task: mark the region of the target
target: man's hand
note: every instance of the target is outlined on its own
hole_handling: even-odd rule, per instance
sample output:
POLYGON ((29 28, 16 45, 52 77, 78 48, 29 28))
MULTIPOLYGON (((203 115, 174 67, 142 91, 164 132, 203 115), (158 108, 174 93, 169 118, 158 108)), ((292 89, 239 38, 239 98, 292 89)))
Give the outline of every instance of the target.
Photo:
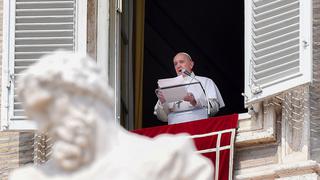
POLYGON ((158 89, 156 89, 156 94, 158 98, 161 103, 162 104, 166 102, 166 100, 165 99, 162 91, 158 89))
POLYGON ((191 93, 187 93, 187 94, 184 98, 184 99, 182 100, 187 101, 193 106, 195 106, 197 103, 195 99, 193 94, 191 93))

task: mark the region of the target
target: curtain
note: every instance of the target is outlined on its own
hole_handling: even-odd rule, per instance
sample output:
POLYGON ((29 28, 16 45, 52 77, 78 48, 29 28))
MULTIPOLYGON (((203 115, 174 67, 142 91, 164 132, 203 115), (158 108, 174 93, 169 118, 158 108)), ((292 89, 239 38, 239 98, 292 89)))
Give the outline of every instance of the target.
POLYGON ((134 83, 135 81, 134 88, 135 97, 134 116, 134 122, 135 129, 143 127, 142 126, 142 113, 143 103, 142 105, 143 99, 143 70, 144 42, 144 10, 145 0, 136 0, 134 6, 134 25, 135 23, 134 32, 134 44, 135 48, 134 53, 134 83))

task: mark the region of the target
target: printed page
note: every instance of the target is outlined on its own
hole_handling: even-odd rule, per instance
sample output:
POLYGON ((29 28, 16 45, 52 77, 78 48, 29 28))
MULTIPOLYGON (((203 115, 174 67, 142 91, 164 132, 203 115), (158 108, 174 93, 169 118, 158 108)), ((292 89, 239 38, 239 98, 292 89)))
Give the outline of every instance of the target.
POLYGON ((184 86, 184 81, 182 76, 178 76, 174 78, 159 79, 158 82, 159 87, 162 92, 167 103, 183 100, 183 99, 187 94, 187 90, 185 84, 184 86))

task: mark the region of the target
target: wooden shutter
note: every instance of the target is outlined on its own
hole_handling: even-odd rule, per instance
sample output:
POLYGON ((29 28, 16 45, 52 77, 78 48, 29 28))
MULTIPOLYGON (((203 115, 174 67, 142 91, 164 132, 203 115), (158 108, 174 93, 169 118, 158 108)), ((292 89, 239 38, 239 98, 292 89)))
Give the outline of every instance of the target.
MULTIPOLYGON (((80 23, 78 23, 79 19, 78 14, 87 12, 79 12, 79 7, 76 0, 10 0, 10 14, 9 21, 11 25, 10 32, 11 36, 9 40, 10 47, 8 67, 8 94, 7 110, 8 126, 9 129, 29 129, 30 122, 27 118, 19 100, 16 98, 16 80, 26 68, 38 60, 42 56, 58 49, 62 49, 72 51, 79 50, 77 44, 78 43, 79 29, 82 28, 86 29, 86 24, 79 27, 80 23)), ((84 41, 80 46, 85 46, 86 42, 84 41)), ((87 20, 82 21, 86 23, 87 20)), ((81 17, 87 17, 85 15, 81 17)))
POLYGON ((312 68, 311 48, 312 24, 311 26, 312 17, 311 0, 245 0, 245 77, 245 93, 247 97, 246 103, 259 100, 276 94, 294 87, 300 85, 311 82, 312 68))

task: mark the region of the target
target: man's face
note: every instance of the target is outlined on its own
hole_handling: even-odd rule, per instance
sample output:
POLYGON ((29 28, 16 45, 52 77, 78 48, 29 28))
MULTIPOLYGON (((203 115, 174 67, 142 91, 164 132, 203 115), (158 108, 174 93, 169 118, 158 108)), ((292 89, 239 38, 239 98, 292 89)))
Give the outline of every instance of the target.
POLYGON ((188 72, 192 72, 193 65, 193 61, 192 61, 184 54, 177 54, 174 58, 173 62, 174 64, 175 69, 177 76, 181 75, 185 76, 185 75, 182 71, 182 69, 184 69, 188 71, 188 72))

